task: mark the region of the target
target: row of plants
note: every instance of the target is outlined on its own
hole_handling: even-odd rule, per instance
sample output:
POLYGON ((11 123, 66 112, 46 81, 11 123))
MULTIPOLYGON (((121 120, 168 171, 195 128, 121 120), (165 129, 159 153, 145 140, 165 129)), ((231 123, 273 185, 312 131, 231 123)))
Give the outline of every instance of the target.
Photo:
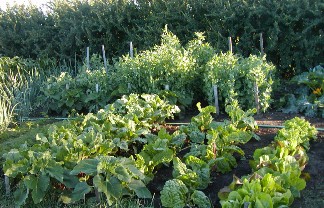
POLYGON ((173 160, 173 169, 172 176, 174 177, 166 182, 161 192, 161 202, 164 207, 173 207, 180 208, 188 206, 191 207, 208 208, 212 207, 211 203, 203 191, 211 182, 211 173, 214 171, 222 173, 228 172, 237 166, 236 158, 232 155, 236 153, 241 156, 244 156, 244 151, 238 146, 247 143, 251 138, 260 139, 252 132, 258 128, 252 116, 256 112, 256 108, 245 112, 238 107, 237 103, 234 102, 233 105, 228 105, 226 110, 230 117, 230 121, 227 120, 222 123, 216 123, 210 113, 215 113, 215 107, 211 106, 202 108, 198 102, 197 106, 200 113, 196 116, 192 118, 189 125, 180 127, 179 131, 187 135, 187 144, 190 148, 189 152, 185 153, 183 157, 175 157, 173 160))
POLYGON ((317 131, 310 123, 303 119, 297 117, 284 123, 284 128, 279 131, 271 145, 254 151, 253 160, 250 161, 250 165, 253 171, 250 175, 244 176, 241 178, 234 177, 233 182, 228 186, 222 189, 218 194, 222 207, 265 207, 269 208, 276 207, 287 207, 291 205, 295 197, 300 197, 300 191, 306 187, 307 174, 302 173, 308 160, 306 151, 309 150, 309 140, 316 139, 317 131))
MULTIPOLYGON (((51 192, 56 193, 61 201, 65 203, 70 203, 93 196, 97 193, 97 198, 104 200, 110 205, 114 204, 124 197, 131 196, 141 198, 151 198, 152 194, 146 186, 154 177, 157 171, 164 165, 173 161, 174 171, 174 178, 183 182, 190 192, 194 205, 203 206, 198 201, 202 199, 208 200, 200 190, 207 187, 210 182, 210 172, 215 171, 224 173, 236 166, 236 160, 233 156, 234 151, 242 155, 245 153, 236 145, 245 143, 253 137, 257 138, 251 130, 257 128, 252 116, 255 110, 244 112, 236 105, 227 108, 232 120, 224 123, 218 123, 214 122, 211 114, 215 112, 215 108, 211 106, 203 108, 198 103, 199 115, 193 117, 190 125, 181 127, 170 135, 162 125, 166 118, 172 118, 174 114, 179 112, 179 108, 162 100, 158 96, 145 94, 141 95, 132 94, 123 97, 108 105, 96 114, 89 113, 85 116, 72 120, 61 126, 51 126, 46 134, 41 133, 36 136, 36 143, 31 146, 24 144, 18 149, 13 149, 4 155, 3 171, 5 175, 9 177, 15 186, 14 198, 17 205, 22 206, 30 197, 34 203, 39 203, 51 192), (180 156, 187 147, 191 149, 184 157, 180 156)), ((164 195, 162 190, 162 205, 167 206, 164 195)))
POLYGON ((64 72, 58 77, 51 77, 43 86, 45 101, 49 109, 59 114, 68 114, 74 109, 78 112, 91 112, 102 107, 117 96, 132 93, 154 93, 166 98, 172 103, 184 108, 192 108, 193 103, 204 101, 212 105, 214 97, 212 88, 214 84, 218 85, 221 110, 225 111, 225 106, 236 100, 244 110, 257 107, 254 101, 255 93, 254 87, 258 87, 259 106, 261 111, 265 112, 271 104, 271 97, 275 68, 272 64, 266 62, 265 57, 252 56, 245 58, 230 53, 224 54, 215 54, 214 50, 209 44, 204 42, 204 35, 196 32, 196 38, 183 47, 177 37, 166 28, 161 39, 161 45, 156 45, 153 49, 140 52, 133 58, 128 55, 121 57, 109 70, 108 74, 102 69, 89 71, 84 69, 74 77, 64 72), (95 87, 98 83, 100 89, 95 92, 95 87))
POLYGON ((35 86, 39 85, 45 80, 39 80, 41 79, 36 69, 34 69, 30 61, 21 59, 17 57, 11 59, 7 57, 0 57, 0 107, 0 131, 5 130, 9 125, 15 121, 15 118, 20 118, 27 115, 25 113, 30 111, 31 107, 36 100, 36 97, 39 93, 39 87, 35 89, 35 86))

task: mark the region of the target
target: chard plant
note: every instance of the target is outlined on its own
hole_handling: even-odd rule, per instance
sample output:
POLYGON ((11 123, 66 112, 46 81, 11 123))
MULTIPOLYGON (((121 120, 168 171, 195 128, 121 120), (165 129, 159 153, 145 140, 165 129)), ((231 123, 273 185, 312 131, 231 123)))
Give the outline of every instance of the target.
POLYGON ((190 206, 208 208, 212 207, 210 201, 202 190, 206 189, 211 181, 211 172, 216 171, 224 173, 229 171, 237 165, 236 159, 232 154, 237 153, 243 156, 244 154, 243 150, 236 145, 240 144, 244 144, 250 140, 253 136, 253 130, 257 129, 257 125, 252 117, 256 110, 254 109, 245 112, 239 108, 237 104, 226 108, 232 120, 219 123, 213 121, 212 113, 216 112, 215 107, 209 106, 202 108, 200 103, 196 103, 199 113, 197 116, 192 117, 190 124, 186 126, 181 126, 179 130, 179 135, 186 135, 188 143, 186 144, 191 150, 182 157, 173 157, 173 166, 172 179, 166 182, 161 192, 161 198, 162 206, 167 207, 183 207, 190 206))

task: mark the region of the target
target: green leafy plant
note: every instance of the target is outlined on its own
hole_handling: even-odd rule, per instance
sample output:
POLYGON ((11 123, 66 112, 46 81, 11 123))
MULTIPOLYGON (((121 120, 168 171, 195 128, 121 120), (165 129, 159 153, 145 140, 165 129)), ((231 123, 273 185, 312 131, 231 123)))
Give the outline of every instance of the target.
POLYGON ((292 78, 291 83, 298 86, 296 88, 297 90, 292 93, 290 93, 283 98, 285 103, 285 107, 281 110, 285 113, 303 113, 307 116, 312 117, 320 117, 324 118, 324 95, 323 91, 324 87, 324 68, 319 65, 306 72, 304 72, 292 78))
POLYGON ((192 191, 190 191, 187 187, 181 180, 177 179, 171 179, 173 180, 168 180, 165 184, 161 192, 161 198, 162 206, 166 207, 170 207, 182 208, 188 206, 194 206, 200 208, 210 208, 212 207, 210 201, 206 195, 201 191, 196 190, 192 191))
POLYGON ((307 163, 308 159, 305 148, 308 148, 308 141, 315 138, 316 134, 316 130, 305 120, 299 118, 295 118, 285 122, 285 128, 281 130, 275 138, 275 143, 263 148, 255 150, 253 156, 253 160, 250 161, 250 165, 254 171, 251 175, 242 177, 242 179, 234 177, 233 182, 218 193, 222 207, 239 207, 243 206, 262 207, 274 207, 287 206, 291 205, 295 197, 300 197, 300 191, 306 187, 306 182, 301 173, 307 163))
POLYGON ((142 150, 139 154, 136 155, 137 159, 137 161, 136 161, 138 165, 143 171, 146 175, 152 178, 154 177, 154 173, 156 170, 160 165, 169 163, 173 158, 175 154, 175 150, 171 147, 171 141, 173 137, 173 136, 168 134, 165 129, 163 129, 159 131, 157 135, 154 135, 150 134, 146 135, 147 144, 145 144, 142 150))
POLYGON ((13 178, 17 181, 17 188, 14 193, 17 206, 23 205, 31 194, 34 204, 41 202, 50 190, 55 189, 62 194, 60 198, 65 204, 81 200, 88 194, 96 190, 105 196, 109 205, 115 204, 124 196, 132 195, 141 198, 150 198, 151 194, 145 186, 153 177, 153 170, 159 165, 171 161, 174 154, 173 142, 173 135, 169 135, 165 130, 160 130, 157 135, 150 134, 151 130, 164 122, 167 117, 172 117, 178 108, 165 102, 155 95, 130 95, 116 101, 95 114, 90 113, 85 116, 68 121, 62 126, 51 126, 46 133, 40 133, 36 135, 36 142, 31 146, 24 144, 18 149, 14 149, 4 155, 3 169, 6 176, 13 178), (114 191, 110 190, 114 186, 114 191))
POLYGON ((49 111, 56 112, 57 114, 61 114, 66 115, 74 110, 80 113, 85 112, 83 113, 93 112, 97 111, 107 105, 111 98, 112 97, 108 96, 112 91, 108 78, 104 70, 96 70, 92 71, 86 70, 80 73, 74 78, 69 74, 67 72, 61 73, 61 75, 57 77, 53 76, 48 79, 44 84, 42 90, 44 96, 40 102, 42 103, 46 103, 47 109, 49 111))
POLYGON ((251 55, 247 59, 230 53, 226 54, 220 53, 222 54, 217 54, 206 64, 206 72, 204 75, 204 86, 203 91, 208 99, 209 104, 213 104, 214 98, 213 85, 218 85, 219 98, 222 108, 236 101, 239 103, 242 109, 250 109, 255 108, 255 86, 259 87, 258 88, 259 106, 261 110, 265 112, 270 107, 272 87, 274 77, 275 67, 271 64, 266 62, 265 58, 251 55))
POLYGON ((185 207, 187 198, 187 195, 189 191, 185 184, 180 180, 178 179, 173 179, 168 181, 167 181, 164 186, 162 191, 161 192, 161 201, 163 206, 166 207, 172 207, 181 208, 185 207))

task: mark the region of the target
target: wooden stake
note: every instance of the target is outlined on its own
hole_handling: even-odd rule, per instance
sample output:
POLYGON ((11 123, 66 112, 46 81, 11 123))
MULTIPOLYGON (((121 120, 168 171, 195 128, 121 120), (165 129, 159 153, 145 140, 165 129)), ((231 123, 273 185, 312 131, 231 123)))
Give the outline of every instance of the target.
POLYGON ((259 114, 259 98, 258 94, 259 94, 258 90, 258 86, 256 82, 254 84, 255 101, 256 108, 257 110, 257 114, 259 114))
POLYGON ((77 73, 77 67, 76 56, 76 52, 75 54, 74 60, 75 62, 75 76, 77 73))
POLYGON ((5 178, 5 183, 6 195, 10 195, 10 182, 8 177, 6 175, 5 178))
POLYGON ((265 56, 264 55, 263 41, 263 36, 261 32, 260 34, 260 45, 261 57, 265 56))
POLYGON ((231 37, 228 37, 229 47, 229 52, 232 53, 233 53, 232 45, 232 41, 231 37))
POLYGON ((102 49, 104 64, 105 69, 107 76, 108 74, 107 62, 105 52, 104 45, 102 45, 102 49))
POLYGON ((133 50, 133 45, 131 41, 130 44, 130 56, 132 59, 134 55, 133 50))
POLYGON ((169 85, 165 85, 165 90, 169 90, 169 85))
POLYGON ((100 196, 99 192, 97 188, 95 188, 95 197, 97 201, 98 202, 102 201, 100 200, 100 196))
POLYGON ((218 94, 217 85, 213 85, 213 89, 215 101, 216 113, 218 116, 220 112, 218 111, 220 111, 219 108, 218 94))
POLYGON ((131 88, 131 83, 128 83, 128 92, 130 92, 131 88))
POLYGON ((95 86, 97 94, 99 91, 99 84, 97 84, 95 86))
POLYGON ((90 69, 90 60, 89 55, 90 57, 89 52, 89 48, 88 46, 86 50, 87 56, 86 60, 87 68, 88 69, 90 69))

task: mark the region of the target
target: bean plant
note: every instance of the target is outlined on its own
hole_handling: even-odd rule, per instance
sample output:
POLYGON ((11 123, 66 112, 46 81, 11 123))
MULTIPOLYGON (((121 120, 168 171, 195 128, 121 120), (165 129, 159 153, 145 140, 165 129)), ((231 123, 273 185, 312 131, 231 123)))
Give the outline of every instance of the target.
POLYGON ((221 53, 219 54, 215 54, 207 64, 204 76, 204 92, 210 104, 214 104, 214 98, 213 85, 217 85, 221 109, 224 109, 224 106, 237 101, 243 109, 257 108, 255 100, 256 94, 255 87, 258 86, 259 109, 264 112, 270 107, 271 101, 271 95, 275 69, 274 65, 266 61, 265 57, 259 57, 251 54, 247 59, 231 53, 221 53))

